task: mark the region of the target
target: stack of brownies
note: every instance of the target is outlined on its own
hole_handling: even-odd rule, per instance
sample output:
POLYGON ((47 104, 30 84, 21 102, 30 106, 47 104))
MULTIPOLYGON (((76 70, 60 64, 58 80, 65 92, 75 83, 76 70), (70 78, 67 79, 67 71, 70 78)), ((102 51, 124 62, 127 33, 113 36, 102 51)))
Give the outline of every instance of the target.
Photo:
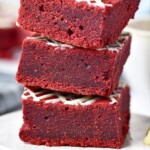
POLYGON ((57 146, 65 145, 74 146, 83 146, 120 148, 127 134, 129 127, 129 120, 130 116, 129 107, 130 98, 129 93, 129 88, 127 84, 119 81, 124 65, 129 55, 131 39, 130 33, 120 34, 128 22, 134 15, 138 7, 140 0, 103 0, 103 2, 100 0, 21 0, 21 6, 19 11, 18 26, 36 33, 32 36, 25 39, 23 45, 23 50, 17 74, 17 81, 25 86, 25 89, 22 97, 23 113, 24 123, 19 133, 20 137, 23 141, 38 145, 57 146))

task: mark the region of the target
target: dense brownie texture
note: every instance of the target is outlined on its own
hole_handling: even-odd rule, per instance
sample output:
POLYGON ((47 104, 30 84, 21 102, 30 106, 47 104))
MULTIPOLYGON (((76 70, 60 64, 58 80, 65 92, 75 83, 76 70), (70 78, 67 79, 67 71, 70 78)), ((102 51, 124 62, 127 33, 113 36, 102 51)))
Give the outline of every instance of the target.
POLYGON ((127 24, 130 18, 133 18, 136 10, 137 11, 140 0, 103 0, 104 3, 89 2, 83 1, 85 2, 80 2, 80 0, 47 0, 43 1, 35 0, 21 0, 21 5, 19 13, 18 24, 24 29, 39 33, 45 36, 62 42, 80 47, 89 48, 100 48, 106 46, 104 45, 112 44, 115 42, 123 29, 127 24))
POLYGON ((74 47, 70 45, 62 44, 50 39, 40 37, 36 37, 28 38, 24 41, 23 47, 23 51, 16 78, 18 82, 27 86, 38 86, 45 89, 49 89, 53 90, 69 92, 77 94, 88 95, 98 95, 107 96, 111 94, 113 90, 117 87, 118 82, 123 69, 123 66, 129 54, 131 38, 129 34, 122 34, 119 38, 114 44, 101 49, 83 49, 78 47, 74 47))
POLYGON ((38 145, 57 146, 65 145, 74 146, 80 146, 85 147, 89 146, 96 147, 101 147, 120 148, 125 138, 129 128, 129 120, 130 116, 129 109, 129 103, 130 99, 129 92, 129 87, 124 84, 120 85, 115 92, 109 97, 89 96, 74 95, 66 93, 57 92, 46 90, 31 88, 26 88, 22 97, 23 115, 24 123, 19 134, 22 141, 38 145))

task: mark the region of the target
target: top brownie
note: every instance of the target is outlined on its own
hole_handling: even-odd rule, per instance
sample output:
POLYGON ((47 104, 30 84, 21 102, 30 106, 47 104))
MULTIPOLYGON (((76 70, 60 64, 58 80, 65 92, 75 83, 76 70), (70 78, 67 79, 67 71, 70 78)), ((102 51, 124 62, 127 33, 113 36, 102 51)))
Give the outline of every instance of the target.
POLYGON ((100 48, 113 43, 116 41, 119 35, 128 22, 130 18, 133 18, 136 10, 137 11, 140 0, 102 0, 104 1, 98 0, 43 0, 21 0, 21 5, 17 25, 27 30, 39 33, 43 36, 49 37, 62 42, 80 47, 87 48, 100 48))

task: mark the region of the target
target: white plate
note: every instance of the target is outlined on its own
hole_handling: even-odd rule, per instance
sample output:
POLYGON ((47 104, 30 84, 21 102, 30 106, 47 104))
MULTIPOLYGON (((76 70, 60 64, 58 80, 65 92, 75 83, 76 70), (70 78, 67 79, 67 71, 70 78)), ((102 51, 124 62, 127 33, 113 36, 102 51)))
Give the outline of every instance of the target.
MULTIPOLYGON (((20 140, 18 136, 19 128, 21 127, 22 123, 22 115, 21 111, 19 111, 14 113, 13 113, 0 117, 0 150, 51 150, 71 150, 69 149, 76 150, 80 150, 85 148, 75 147, 55 147, 37 146, 24 143, 20 140)), ((145 150, 150 150, 150 146, 145 146, 143 143, 143 139, 147 129, 150 127, 150 117, 148 117, 137 115, 132 115, 131 120, 131 125, 130 132, 131 138, 127 137, 125 142, 122 148, 124 150, 134 150, 138 149, 145 150)), ((91 148, 86 148, 86 150, 97 150, 97 148, 91 148)), ((104 150, 112 150, 107 148, 104 150)), ((98 148, 98 149, 102 149, 100 148, 98 148)))

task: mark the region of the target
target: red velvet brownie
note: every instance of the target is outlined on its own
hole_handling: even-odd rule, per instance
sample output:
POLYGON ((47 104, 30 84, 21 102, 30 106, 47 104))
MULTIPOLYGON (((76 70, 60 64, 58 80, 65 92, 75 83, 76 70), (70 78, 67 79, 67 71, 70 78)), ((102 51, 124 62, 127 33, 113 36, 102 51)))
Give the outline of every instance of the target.
POLYGON ((136 10, 137 11, 140 0, 103 0, 103 2, 100 0, 46 0, 42 1, 36 0, 21 0, 21 5, 19 13, 18 24, 24 29, 39 33, 43 36, 49 37, 62 42, 80 47, 89 48, 100 48, 110 44, 113 44, 117 39, 121 32, 128 22, 130 18, 133 18, 136 10))
POLYGON ((131 38, 129 34, 122 34, 114 44, 101 49, 85 49, 65 44, 43 37, 35 37, 27 38, 24 42, 23 47, 23 51, 21 59, 16 78, 18 82, 27 86, 38 86, 42 88, 52 90, 69 92, 77 94, 88 95, 96 95, 109 96, 112 92, 117 86, 119 79, 123 69, 123 66, 129 54, 131 38))
POLYGON ((24 123, 19 133, 20 137, 23 141, 38 145, 57 146, 67 145, 71 146, 94 147, 101 147, 120 148, 125 138, 129 128, 129 120, 130 116, 129 109, 129 103, 130 99, 129 92, 129 87, 125 84, 123 84, 114 91, 112 95, 108 97, 92 96, 87 96, 75 95, 67 93, 56 92, 48 90, 37 89, 33 88, 26 88, 22 97, 23 111, 23 115, 24 123))
POLYGON ((15 27, 15 23, 14 20, 13 20, 8 17, 1 17, 0 15, 0 51, 5 50, 7 50, 13 48, 17 45, 18 37, 18 30, 16 26, 15 27))

